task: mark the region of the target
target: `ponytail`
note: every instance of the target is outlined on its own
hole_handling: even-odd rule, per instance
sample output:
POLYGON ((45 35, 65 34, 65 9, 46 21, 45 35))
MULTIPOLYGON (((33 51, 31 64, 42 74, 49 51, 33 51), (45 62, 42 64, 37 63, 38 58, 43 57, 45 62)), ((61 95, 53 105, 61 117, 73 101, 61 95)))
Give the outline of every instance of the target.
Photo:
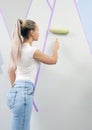
POLYGON ((8 67, 12 67, 15 71, 16 70, 17 64, 21 56, 21 51, 22 41, 21 30, 22 20, 20 20, 18 19, 16 24, 15 25, 12 35, 11 40, 11 45, 10 58, 10 66, 8 67))

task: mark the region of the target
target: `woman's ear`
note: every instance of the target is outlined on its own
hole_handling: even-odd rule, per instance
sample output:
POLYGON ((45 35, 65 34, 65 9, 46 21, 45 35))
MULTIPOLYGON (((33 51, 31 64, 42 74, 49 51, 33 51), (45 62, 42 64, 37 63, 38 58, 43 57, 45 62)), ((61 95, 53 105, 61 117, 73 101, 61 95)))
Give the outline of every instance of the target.
POLYGON ((34 34, 34 30, 30 30, 29 34, 31 35, 29 36, 33 36, 34 34))

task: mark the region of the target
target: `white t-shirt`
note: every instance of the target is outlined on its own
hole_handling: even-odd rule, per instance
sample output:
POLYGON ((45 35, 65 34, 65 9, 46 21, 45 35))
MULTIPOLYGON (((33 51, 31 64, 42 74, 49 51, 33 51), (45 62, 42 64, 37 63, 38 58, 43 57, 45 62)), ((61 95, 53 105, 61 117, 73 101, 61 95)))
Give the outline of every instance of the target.
POLYGON ((34 59, 33 60, 33 56, 34 52, 38 49, 34 47, 27 43, 24 43, 22 46, 21 54, 21 58, 17 66, 16 73, 16 80, 28 80, 32 82, 34 84, 36 76, 36 75, 38 69, 38 65, 39 67, 40 62, 34 59))

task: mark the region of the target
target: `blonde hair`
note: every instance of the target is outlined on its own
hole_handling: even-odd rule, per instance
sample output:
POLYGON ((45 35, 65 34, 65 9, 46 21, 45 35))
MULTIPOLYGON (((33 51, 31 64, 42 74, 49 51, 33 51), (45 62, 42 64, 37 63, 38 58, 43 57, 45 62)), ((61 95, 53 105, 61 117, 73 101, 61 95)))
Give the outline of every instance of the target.
POLYGON ((31 30, 35 30, 35 25, 36 23, 34 21, 30 20, 25 20, 25 21, 18 19, 16 23, 12 34, 11 40, 11 44, 10 59, 10 63, 9 67, 11 67, 15 70, 16 70, 18 61, 20 60, 21 56, 21 50, 23 42, 23 38, 29 38, 29 31, 31 30))

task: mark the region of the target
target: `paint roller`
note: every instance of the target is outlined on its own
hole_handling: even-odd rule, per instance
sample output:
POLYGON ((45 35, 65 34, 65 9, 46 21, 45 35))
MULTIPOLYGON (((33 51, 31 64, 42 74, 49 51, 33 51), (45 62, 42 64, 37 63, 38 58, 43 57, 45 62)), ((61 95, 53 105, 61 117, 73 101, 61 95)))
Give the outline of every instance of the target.
POLYGON ((59 28, 52 28, 51 27, 50 32, 56 34, 66 35, 70 32, 69 31, 68 29, 61 28, 63 29, 59 28))

